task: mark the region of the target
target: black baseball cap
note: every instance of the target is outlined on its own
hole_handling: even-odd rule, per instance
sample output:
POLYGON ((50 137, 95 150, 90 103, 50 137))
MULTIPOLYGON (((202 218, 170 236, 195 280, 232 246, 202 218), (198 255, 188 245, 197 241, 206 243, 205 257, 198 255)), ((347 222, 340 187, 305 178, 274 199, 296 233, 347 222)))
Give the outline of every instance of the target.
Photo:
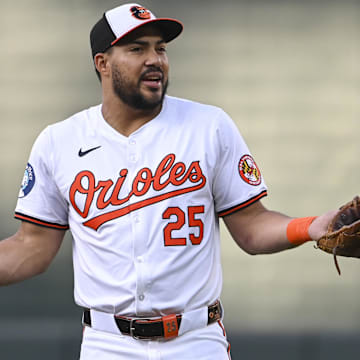
POLYGON ((95 24, 90 33, 90 40, 93 59, 97 53, 103 53, 121 39, 136 29, 150 23, 155 24, 163 34, 165 42, 168 42, 176 38, 183 31, 183 26, 181 22, 175 19, 167 18, 157 18, 151 11, 140 5, 132 3, 133 4, 125 4, 105 12, 102 18, 95 24))

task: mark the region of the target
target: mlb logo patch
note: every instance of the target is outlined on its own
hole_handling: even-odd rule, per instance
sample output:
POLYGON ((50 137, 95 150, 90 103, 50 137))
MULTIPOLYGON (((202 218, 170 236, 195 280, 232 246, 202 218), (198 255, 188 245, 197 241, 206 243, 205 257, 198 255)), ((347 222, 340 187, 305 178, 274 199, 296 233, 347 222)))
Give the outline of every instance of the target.
POLYGON ((25 170, 24 175, 19 193, 19 198, 22 198, 29 194, 33 187, 35 183, 35 175, 34 170, 30 163, 28 163, 25 170))

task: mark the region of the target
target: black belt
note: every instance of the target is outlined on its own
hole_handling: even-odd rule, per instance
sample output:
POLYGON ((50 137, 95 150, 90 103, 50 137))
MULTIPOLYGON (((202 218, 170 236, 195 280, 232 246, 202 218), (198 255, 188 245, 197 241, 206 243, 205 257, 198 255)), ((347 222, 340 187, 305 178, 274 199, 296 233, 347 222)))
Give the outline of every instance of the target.
MULTIPOLYGON (((154 319, 131 318, 120 316, 114 316, 114 319, 118 328, 123 335, 128 335, 138 339, 170 338, 178 336, 178 330, 180 326, 182 317, 181 315, 172 314, 170 315, 154 319)), ((222 310, 219 300, 216 303, 208 307, 208 325, 209 325, 221 319, 222 315, 222 310)), ((84 325, 91 327, 91 315, 89 309, 84 309, 83 320, 84 325)))

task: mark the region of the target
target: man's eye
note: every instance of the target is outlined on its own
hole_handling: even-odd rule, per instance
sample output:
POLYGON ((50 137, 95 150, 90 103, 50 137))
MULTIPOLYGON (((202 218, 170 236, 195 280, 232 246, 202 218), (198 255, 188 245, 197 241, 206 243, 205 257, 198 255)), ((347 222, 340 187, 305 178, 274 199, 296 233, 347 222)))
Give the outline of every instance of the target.
POLYGON ((166 47, 161 47, 157 49, 159 50, 157 51, 162 52, 166 52, 166 47))
POLYGON ((132 52, 136 52, 134 53, 139 52, 143 49, 140 47, 134 47, 129 50, 132 52))

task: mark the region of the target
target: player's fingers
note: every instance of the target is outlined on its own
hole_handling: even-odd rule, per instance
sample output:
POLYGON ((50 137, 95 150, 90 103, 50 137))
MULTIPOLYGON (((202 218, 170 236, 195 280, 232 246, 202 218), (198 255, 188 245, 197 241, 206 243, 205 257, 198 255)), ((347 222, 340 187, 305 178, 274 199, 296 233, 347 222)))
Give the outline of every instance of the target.
POLYGON ((328 227, 338 210, 330 210, 322 215, 318 216, 312 223, 309 228, 308 232, 311 239, 316 241, 322 237, 323 236, 324 236, 327 231, 328 227))

